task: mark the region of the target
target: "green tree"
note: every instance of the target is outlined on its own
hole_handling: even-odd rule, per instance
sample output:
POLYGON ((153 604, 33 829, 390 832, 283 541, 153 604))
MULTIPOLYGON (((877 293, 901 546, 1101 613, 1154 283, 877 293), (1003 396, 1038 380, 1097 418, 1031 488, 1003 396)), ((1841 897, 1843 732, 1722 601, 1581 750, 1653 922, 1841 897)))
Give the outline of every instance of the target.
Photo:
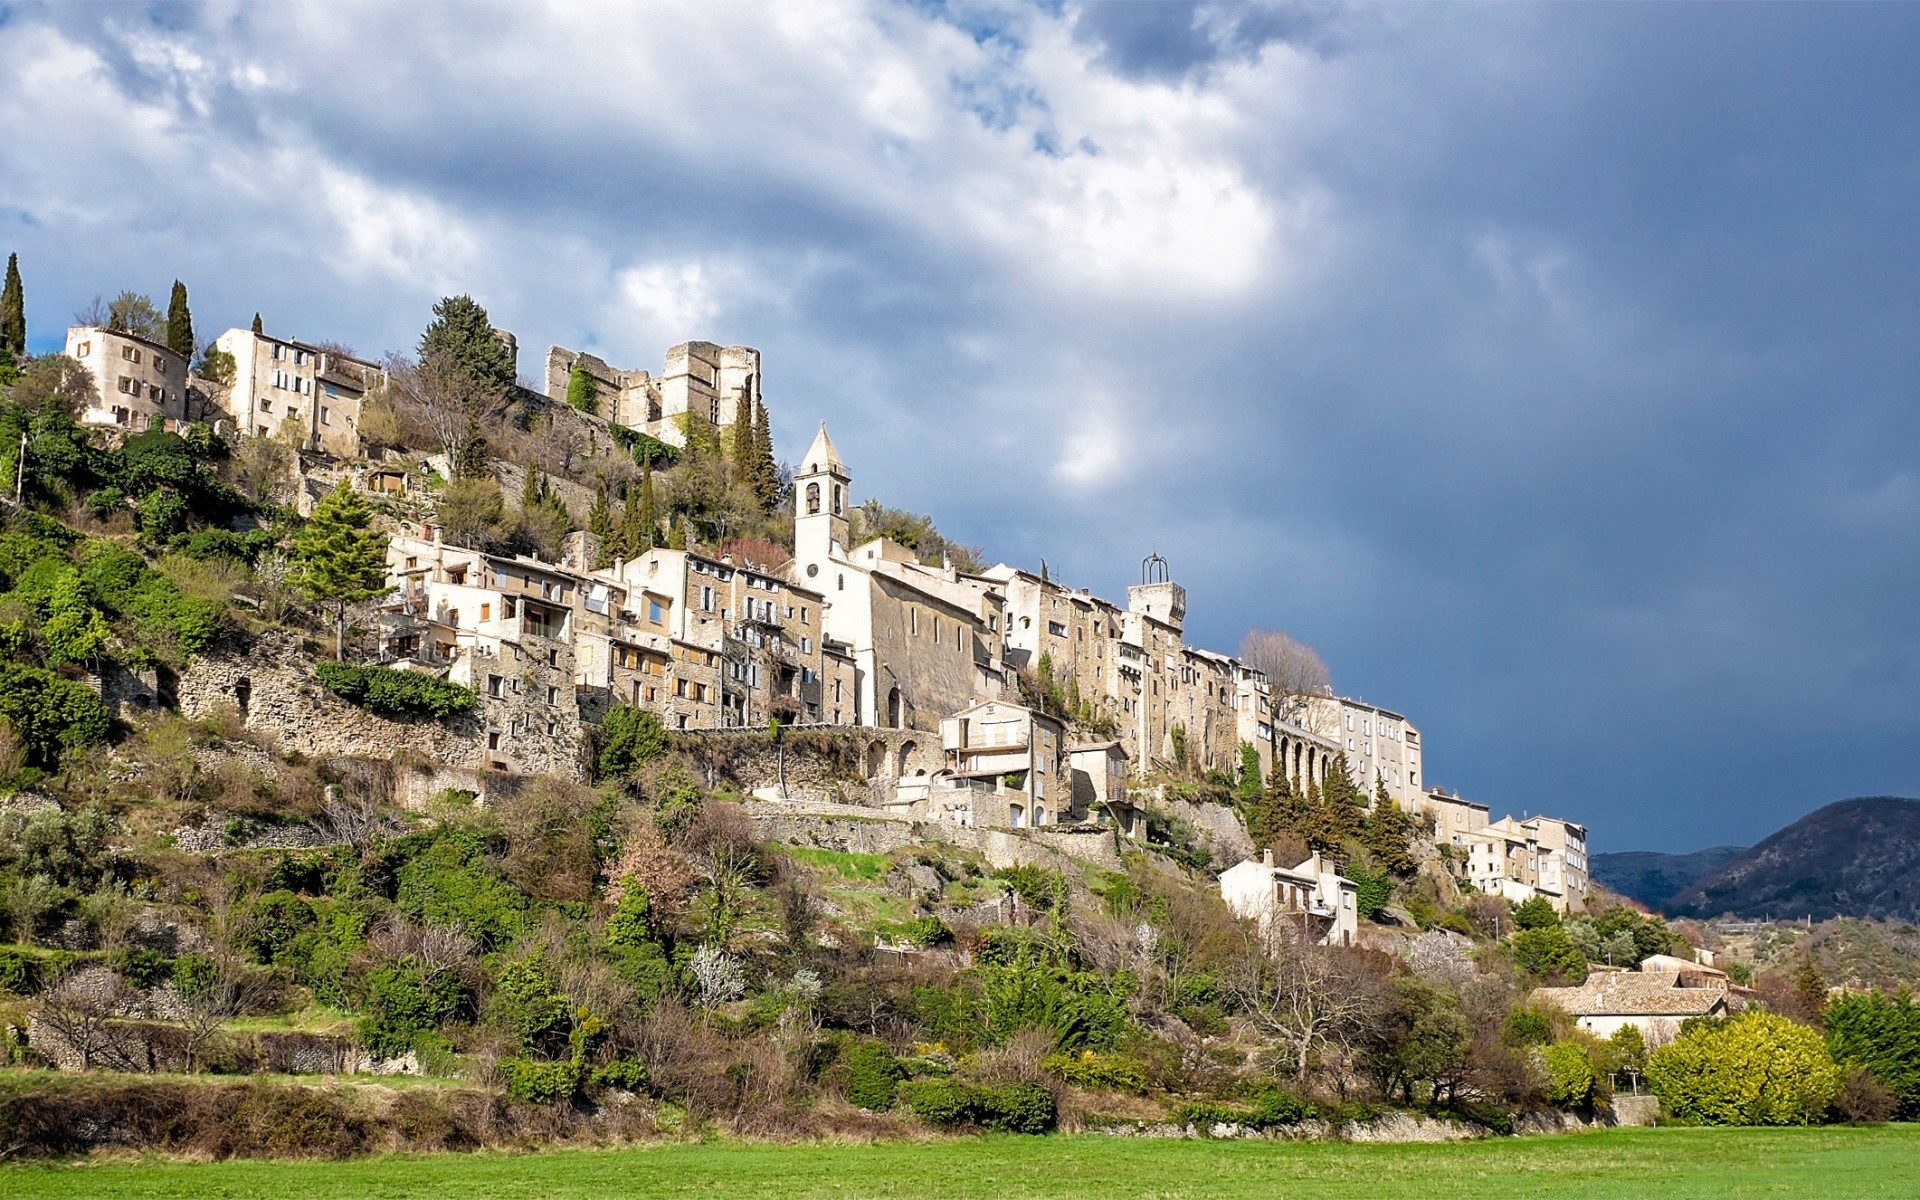
POLYGON ((1541 896, 1534 896, 1517 906, 1514 913, 1515 925, 1522 930, 1532 930, 1561 925, 1561 918, 1548 899, 1541 896))
POLYGON ((512 352, 503 340, 494 333, 487 311, 468 295, 445 297, 433 306, 434 318, 423 334, 419 348, 421 359, 444 357, 477 383, 504 389, 515 384, 515 366, 512 352))
POLYGON ((164 325, 160 314, 150 297, 128 290, 119 294, 108 305, 107 325, 109 329, 130 334, 154 342, 162 342, 164 335, 164 325))
POLYGON ((232 354, 211 343, 203 350, 196 371, 202 378, 224 385, 230 385, 234 382, 237 364, 232 354))
POLYGON ((658 519, 655 501, 652 469, 650 462, 643 463, 637 494, 630 492, 625 505, 623 542, 625 553, 630 557, 637 557, 657 545, 658 519))
POLYGON ((524 473, 519 506, 523 513, 532 511, 541 505, 547 494, 548 486, 544 475, 537 467, 528 467, 524 473))
POLYGON ((1819 1032, 1773 1013, 1751 1008, 1734 1019, 1695 1023, 1676 1040, 1648 1055, 1646 1079, 1670 1116, 1683 1122, 1713 1125, 1808 1125, 1821 1120, 1839 1084, 1840 1072, 1819 1032))
POLYGON ((1516 965, 1532 976, 1543 979, 1557 979, 1575 985, 1585 978, 1586 960, 1562 926, 1554 925, 1522 930, 1512 936, 1511 945, 1516 965))
POLYGON ((17 360, 25 355, 26 333, 23 284, 18 265, 18 253, 11 253, 8 258, 4 281, 0 288, 0 353, 17 360))
POLYGON ((619 703, 611 709, 602 722, 598 771, 601 778, 617 778, 664 756, 668 748, 667 731, 656 713, 619 703))
POLYGON ((319 604, 331 604, 335 610, 336 658, 343 660, 347 608, 385 594, 385 554, 388 540, 385 534, 373 527, 371 511, 345 478, 317 504, 310 520, 294 539, 292 582, 309 600, 319 604))
POLYGON ((1570 1039, 1547 1046, 1542 1053, 1548 1081, 1545 1095, 1548 1102, 1564 1109, 1591 1109, 1605 1094, 1604 1084, 1586 1045, 1570 1039))
POLYGON ((169 349, 183 358, 191 360, 194 348, 194 336, 186 285, 177 279, 173 283, 165 323, 165 343, 169 349))
POLYGON ((728 456, 731 479, 736 486, 744 486, 758 493, 755 486, 756 460, 751 414, 744 400, 736 407, 736 418, 729 429, 729 441, 728 456))
POLYGON ((1377 791, 1373 807, 1364 820, 1360 838, 1361 845, 1390 873, 1403 877, 1411 874, 1415 867, 1412 849, 1414 821, 1381 786, 1377 791))
POLYGON ((591 373, 580 362, 575 362, 570 369, 566 397, 569 405, 579 411, 597 415, 599 408, 599 396, 598 385, 591 373))
POLYGON ((257 310, 252 319, 250 328, 252 333, 256 335, 263 335, 264 332, 262 318, 260 313, 257 310))
POLYGON ((10 662, 0 662, 0 715, 12 727, 30 766, 54 767, 66 749, 105 741, 110 725, 110 715, 100 696, 82 682, 65 679, 47 670, 10 662))
POLYGON ((446 539, 453 544, 474 548, 485 548, 499 532, 505 511, 503 497, 498 483, 489 478, 461 478, 448 483, 442 491, 436 506, 436 513, 446 539))
POLYGON ((68 568, 54 584, 42 633, 47 645, 48 663, 53 666, 92 662, 104 648, 110 636, 110 631, 103 614, 89 601, 78 572, 68 568))
POLYGON ((593 501, 588 511, 586 525, 587 531, 595 537, 598 545, 593 566, 596 570, 610 566, 617 550, 612 513, 609 505, 604 479, 597 482, 593 501))
POLYGON ((771 513, 779 501, 780 487, 779 467, 775 455, 766 404, 762 403, 755 406, 754 444, 755 466, 753 478, 755 492, 763 514, 771 513))
POLYGON ((1905 1121, 1920 1115, 1920 1006, 1907 991, 1891 997, 1877 992, 1844 995, 1829 1002, 1823 1015, 1829 1048, 1836 1062, 1859 1064, 1891 1092, 1898 1103, 1898 1116, 1905 1121))
POLYGON ((1238 778, 1235 783, 1234 796, 1244 818, 1253 808, 1257 807, 1262 797, 1263 790, 1258 749, 1251 743, 1244 742, 1240 745, 1238 778))
POLYGON ((1337 752, 1328 769, 1327 778, 1321 783, 1319 801, 1327 831, 1326 837, 1334 847, 1359 836, 1365 816, 1366 795, 1354 782, 1350 768, 1343 752, 1337 752))

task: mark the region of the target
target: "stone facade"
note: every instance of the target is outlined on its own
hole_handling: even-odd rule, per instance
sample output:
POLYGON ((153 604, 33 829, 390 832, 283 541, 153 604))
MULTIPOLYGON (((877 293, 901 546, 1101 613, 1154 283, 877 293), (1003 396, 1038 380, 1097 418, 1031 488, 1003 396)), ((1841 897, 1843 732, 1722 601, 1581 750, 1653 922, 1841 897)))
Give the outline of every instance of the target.
POLYGON ((753 348, 696 341, 676 345, 667 351, 663 372, 655 378, 646 371, 615 368, 597 356, 557 346, 548 349, 544 380, 549 399, 565 404, 574 368, 583 369, 595 384, 596 414, 610 423, 644 433, 674 447, 685 446, 689 431, 696 425, 718 432, 741 419, 753 420, 761 402, 759 352, 753 348))
POLYGON ((218 336, 214 345, 234 357, 234 381, 221 397, 225 413, 240 433, 262 437, 280 437, 303 449, 323 451, 338 458, 354 458, 361 452, 358 430, 364 396, 387 380, 385 370, 377 364, 328 348, 233 328, 218 336))
POLYGON ((145 432, 153 420, 178 422, 186 417, 188 360, 160 344, 122 332, 85 324, 69 328, 64 352, 85 367, 93 377, 97 393, 93 403, 78 415, 83 424, 116 428, 131 432, 145 432))

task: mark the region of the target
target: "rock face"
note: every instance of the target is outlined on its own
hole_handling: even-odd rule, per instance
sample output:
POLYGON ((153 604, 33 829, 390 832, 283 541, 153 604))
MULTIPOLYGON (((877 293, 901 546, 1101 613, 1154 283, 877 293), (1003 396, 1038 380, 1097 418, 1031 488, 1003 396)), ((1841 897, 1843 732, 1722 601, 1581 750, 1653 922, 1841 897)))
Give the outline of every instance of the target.
POLYGON ((1614 891, 1658 910, 1697 881, 1744 853, 1747 847, 1719 846, 1685 854, 1633 851, 1594 855, 1591 859, 1591 874, 1594 879, 1614 891))
POLYGON ((1676 915, 1716 916, 1728 913, 1751 918, 1852 917, 1920 921, 1920 801, 1889 797, 1847 799, 1824 807, 1781 830, 1700 879, 1674 897, 1665 909, 1676 915))

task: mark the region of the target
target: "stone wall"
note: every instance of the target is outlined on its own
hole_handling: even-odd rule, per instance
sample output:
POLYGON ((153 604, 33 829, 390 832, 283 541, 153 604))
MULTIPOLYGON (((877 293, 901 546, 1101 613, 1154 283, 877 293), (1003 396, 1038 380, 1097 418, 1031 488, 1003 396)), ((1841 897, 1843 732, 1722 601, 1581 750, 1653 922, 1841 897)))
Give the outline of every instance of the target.
POLYGON ((850 805, 754 800, 746 806, 760 836, 780 843, 859 853, 888 853, 898 848, 928 843, 943 843, 982 854, 996 869, 1029 863, 1060 871, 1090 862, 1117 870, 1121 864, 1114 835, 1109 831, 1003 830, 967 827, 940 820, 917 820, 850 805))
MULTIPOLYGON (((198 656, 177 681, 177 697, 181 713, 192 719, 206 718, 222 711, 237 712, 247 732, 265 737, 282 751, 313 757, 402 758, 454 773, 444 785, 485 792, 480 782, 490 762, 504 761, 514 770, 583 779, 580 726, 569 688, 560 707, 549 709, 543 691, 524 690, 497 701, 483 696, 475 713, 445 721, 388 719, 355 707, 327 691, 313 675, 313 663, 294 634, 269 630, 241 654, 198 656), (500 732, 537 711, 541 725, 508 741, 511 754, 488 753, 488 731, 500 732), (552 737, 544 729, 550 713, 558 728, 552 737)), ((423 794, 411 786, 401 801, 420 802, 439 787, 423 794)))
POLYGON ((764 792, 779 787, 783 757, 786 794, 791 799, 881 807, 894 801, 900 779, 929 776, 940 766, 939 736, 922 731, 857 727, 806 727, 787 731, 777 748, 769 731, 759 728, 722 729, 674 737, 675 746, 691 751, 696 759, 711 763, 711 783, 729 783, 743 792, 764 792))

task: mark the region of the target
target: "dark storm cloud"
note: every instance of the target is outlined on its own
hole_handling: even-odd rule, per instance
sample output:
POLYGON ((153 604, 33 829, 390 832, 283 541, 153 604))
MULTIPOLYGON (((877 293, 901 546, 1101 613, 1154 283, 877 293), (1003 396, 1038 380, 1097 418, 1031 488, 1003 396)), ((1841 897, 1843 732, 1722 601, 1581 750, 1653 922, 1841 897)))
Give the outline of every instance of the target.
POLYGON ((1909 614, 1920 575, 1920 246, 1910 215, 1920 209, 1920 10, 1901 7, 1321 7, 1130 3, 1047 8, 677 9, 604 19, 479 6, 28 8, 0 27, 0 224, 24 252, 34 345, 46 348, 87 295, 188 278, 206 328, 249 317, 374 349, 406 347, 440 291, 472 290, 522 336, 524 371, 553 340, 652 368, 664 343, 698 335, 761 346, 783 447, 828 417, 861 491, 937 516, 948 533, 1114 596, 1158 548, 1190 589, 1195 640, 1229 650, 1247 624, 1281 625, 1321 645, 1342 688, 1405 712, 1425 730, 1431 779, 1510 810, 1552 811, 1589 822, 1599 849, 1745 841, 1842 794, 1920 791, 1920 639, 1909 614))

